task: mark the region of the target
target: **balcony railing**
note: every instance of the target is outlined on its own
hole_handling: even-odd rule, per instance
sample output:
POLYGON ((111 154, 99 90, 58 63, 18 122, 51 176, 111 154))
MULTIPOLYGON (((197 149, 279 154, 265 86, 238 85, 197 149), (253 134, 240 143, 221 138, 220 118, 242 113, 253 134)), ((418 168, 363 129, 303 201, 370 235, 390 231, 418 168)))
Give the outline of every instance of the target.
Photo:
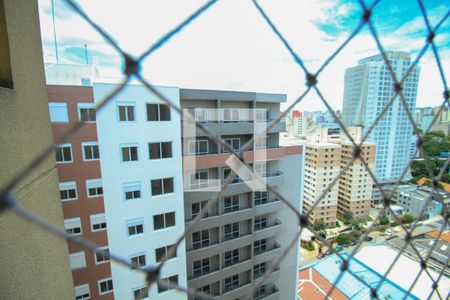
POLYGON ((273 199, 265 198, 261 198, 259 199, 254 199, 254 205, 256 206, 263 205, 279 201, 279 199, 277 198, 271 198, 273 199))
POLYGON ((268 224, 268 222, 262 224, 258 226, 255 226, 254 231, 258 231, 270 228, 281 225, 283 223, 280 220, 276 219, 270 224, 268 224))
POLYGON ((273 246, 272 247, 258 248, 254 249, 254 254, 255 256, 269 252, 273 251, 274 250, 279 249, 281 246, 278 242, 274 242, 273 246))

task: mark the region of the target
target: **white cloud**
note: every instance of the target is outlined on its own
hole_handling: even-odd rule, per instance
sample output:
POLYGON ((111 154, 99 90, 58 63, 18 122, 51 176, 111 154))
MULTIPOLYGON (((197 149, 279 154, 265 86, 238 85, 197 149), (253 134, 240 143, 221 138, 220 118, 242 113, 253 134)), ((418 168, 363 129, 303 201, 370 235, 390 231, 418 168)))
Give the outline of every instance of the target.
MULTIPOLYGON (((291 102, 305 89, 304 74, 293 61, 290 55, 259 14, 250 1, 228 0, 216 4, 145 61, 143 71, 150 81, 159 84, 210 89, 232 89, 286 93, 291 102)), ((341 19, 351 12, 360 9, 356 4, 342 4, 333 0, 273 1, 260 1, 261 5, 311 71, 315 71, 322 63, 348 36, 348 29, 342 27, 341 19), (329 36, 318 28, 318 23, 328 21, 339 30, 340 34, 329 36)), ((130 53, 138 55, 152 43, 204 3, 204 1, 157 1, 135 0, 126 2, 101 0, 95 1, 79 1, 89 15, 111 33, 121 46, 130 53)), ((350 43, 323 72, 319 78, 319 86, 334 108, 340 109, 342 104, 344 76, 345 69, 356 64, 359 59, 377 53, 376 45, 366 29, 350 43)), ((96 32, 77 16, 71 18, 64 14, 64 18, 56 18, 58 38, 79 41, 81 47, 85 40, 90 49, 100 51, 110 55, 116 54, 112 48, 104 43, 96 32)), ((397 50, 412 51, 417 50, 424 44, 424 37, 414 38, 412 34, 425 26, 415 17, 393 32, 381 32, 383 44, 387 50, 397 50)), ((421 63, 422 69, 419 86, 418 106, 435 105, 441 102, 442 86, 430 55, 426 55, 421 63)), ((45 41, 53 41, 52 23, 48 8, 49 0, 41 1, 41 16, 42 36, 45 41)), ((309 110, 324 109, 317 97, 311 95, 300 108, 309 110)), ((447 48, 441 55, 447 70, 449 53, 447 48)), ((441 14, 440 8, 430 12, 430 18, 441 14)), ((352 26, 357 27, 360 19, 354 19, 352 26)), ((52 48, 45 49, 52 54, 52 48)), ((438 36, 438 42, 444 38, 438 36)))

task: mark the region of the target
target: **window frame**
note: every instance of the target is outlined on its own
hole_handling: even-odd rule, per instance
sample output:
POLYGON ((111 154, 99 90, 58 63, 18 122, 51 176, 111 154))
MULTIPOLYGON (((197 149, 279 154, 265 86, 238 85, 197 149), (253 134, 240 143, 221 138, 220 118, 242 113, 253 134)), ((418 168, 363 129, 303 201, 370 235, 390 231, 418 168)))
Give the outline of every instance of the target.
POLYGON ((209 153, 209 141, 206 139, 194 139, 188 141, 188 154, 191 156, 208 155, 209 153), (206 152, 202 151, 197 151, 201 149, 200 145, 202 143, 206 143, 206 152), (192 146, 195 142, 195 146, 193 148, 192 146), (193 151, 191 150, 194 149, 193 151))
POLYGON ((68 106, 66 102, 48 102, 49 115, 50 123, 53 124, 67 124, 70 122, 70 118, 68 108, 68 106), (51 109, 53 108, 64 108, 65 110, 65 116, 64 120, 67 120, 65 121, 52 121, 52 116, 51 109))
POLYGON ((103 196, 103 185, 101 177, 96 179, 89 179, 85 181, 86 186, 86 190, 87 198, 94 198, 103 196), (89 189, 95 189, 97 194, 95 195, 90 195, 89 189), (98 194, 98 189, 101 188, 102 192, 101 194, 98 194))
POLYGON ((192 262, 192 273, 194 277, 195 278, 200 277, 204 275, 209 274, 211 271, 211 262, 210 257, 206 257, 208 258, 203 258, 192 262), (200 262, 200 266, 196 268, 195 264, 200 262))
POLYGON ((78 286, 74 286, 75 294, 75 299, 78 300, 86 300, 91 299, 91 295, 89 282, 85 284, 79 285, 78 286), (79 290, 86 289, 87 286, 88 296, 86 297, 83 296, 86 294, 78 295, 77 297, 77 289, 79 290), (79 298, 80 297, 82 298, 79 298))
POLYGON ((173 158, 173 142, 171 141, 162 141, 160 142, 150 142, 148 143, 149 155, 149 160, 168 159, 173 158), (151 157, 152 153, 151 148, 151 144, 159 144, 159 157, 155 158, 153 158, 151 157), (168 156, 164 157, 163 152, 163 144, 169 144, 170 146, 170 156, 168 156))
MULTIPOLYGON (((179 281, 178 274, 174 274, 174 275, 169 276, 161 279, 161 280, 166 281, 171 281, 177 285, 179 281), (177 281, 172 280, 175 276, 176 280, 177 281)), ((170 288, 166 288, 168 289, 161 287, 157 282, 157 293, 160 294, 167 292, 173 289, 170 288), (162 288, 163 290, 160 289, 162 288)))
POLYGON ((105 213, 99 213, 101 214, 96 214, 90 215, 90 222, 91 232, 107 231, 107 226, 106 217, 105 213), (104 219, 104 222, 98 223, 94 223, 94 222, 96 218, 99 219, 104 219), (105 223, 104 227, 102 227, 99 229, 94 229, 94 225, 98 225, 102 226, 103 223, 104 225, 105 223))
POLYGON ((153 197, 157 197, 175 193, 175 178, 173 177, 164 177, 166 178, 161 178, 151 179, 150 182, 150 186, 151 196, 153 197), (154 194, 153 182, 155 182, 158 181, 160 182, 161 193, 158 194, 154 194), (165 181, 167 180, 171 180, 172 187, 170 192, 166 192, 165 189, 165 181))
POLYGON ((105 278, 97 281, 98 287, 98 289, 99 295, 103 295, 111 293, 114 291, 114 286, 113 282, 112 277, 108 277, 110 278, 105 278), (111 289, 105 292, 103 292, 101 288, 101 284, 105 282, 109 282, 110 280, 111 284, 111 289))
POLYGON ((129 144, 121 144, 119 145, 120 151, 120 161, 123 163, 129 163, 138 162, 139 160, 139 144, 137 143, 131 143, 129 144), (130 148, 136 148, 136 160, 131 160, 132 156, 130 148), (128 160, 124 160, 123 149, 126 148, 128 149, 128 155, 130 159, 128 160))
POLYGON ((93 103, 81 102, 77 104, 77 106, 78 118, 79 122, 88 123, 96 123, 96 113, 95 104, 93 103), (94 116, 95 120, 93 121, 91 120, 87 121, 83 121, 82 119, 82 115, 81 110, 83 109, 87 109, 88 111, 88 117, 90 118, 91 116, 89 112, 92 110, 94 111, 94 116))
POLYGON ((136 110, 136 103, 134 102, 118 102, 117 104, 116 102, 117 112, 117 122, 120 123, 132 123, 137 121, 136 110), (125 107, 127 108, 125 111, 126 120, 121 120, 120 111, 120 107, 125 107), (129 114, 128 107, 133 107, 133 120, 129 120, 129 114))
POLYGON ((82 142, 81 144, 83 161, 87 162, 91 161, 95 161, 100 160, 100 148, 98 142, 82 142), (95 152, 93 147, 97 147, 98 158, 86 158, 86 152, 85 147, 91 147, 91 149, 90 149, 92 157, 96 156, 94 154, 95 152))
MULTIPOLYGON (((170 245, 164 246, 157 248, 155 248, 155 259, 157 263, 161 262, 161 259, 168 254, 170 248, 176 244, 172 244, 170 245), (159 255, 158 255, 157 251, 163 249, 164 249, 164 254, 158 258, 159 255)), ((176 249, 175 254, 171 257, 166 260, 170 260, 177 257, 178 251, 178 249, 176 249)))
POLYGON ((60 198, 61 202, 73 201, 78 200, 78 193, 76 181, 70 181, 68 182, 60 182, 59 184, 60 198), (66 191, 71 190, 74 189, 75 191, 75 196, 74 198, 70 198, 62 199, 61 194, 62 191, 66 191))
POLYGON ((158 231, 176 226, 176 216, 175 211, 171 211, 173 212, 166 212, 159 214, 153 215, 153 229, 154 231, 158 231), (155 218, 160 217, 162 216, 163 220, 163 227, 160 228, 156 228, 156 225, 155 218), (170 215, 173 214, 173 225, 167 225, 167 215, 170 215))
POLYGON ((234 222, 232 223, 223 225, 223 241, 227 241, 235 239, 240 237, 240 222, 234 222), (227 232, 227 227, 231 228, 229 232, 227 232), (237 224, 237 229, 235 228, 236 226, 237 224))
MULTIPOLYGON (((222 139, 230 146, 230 148, 234 150, 232 151, 238 152, 240 151, 241 145, 241 138, 237 137, 234 138, 226 138, 222 139), (235 149, 234 144, 234 143, 237 139, 239 145, 237 149, 235 149), (229 141, 231 142, 228 142, 229 141)), ((225 153, 230 153, 230 152, 223 144, 222 146, 222 152, 225 153)))
POLYGON ((232 266, 239 263, 240 261, 240 250, 238 247, 237 249, 233 249, 225 252, 223 254, 223 266, 224 268, 232 266), (229 256, 229 257, 226 256, 230 255, 229 256))
POLYGON ((194 250, 201 249, 207 247, 211 245, 211 241, 210 238, 211 234, 210 229, 205 229, 203 230, 197 231, 192 233, 192 236, 191 245, 194 250), (194 234, 199 234, 199 240, 197 241, 194 240, 194 234), (207 237, 203 235, 206 231, 207 233, 207 237), (200 247, 196 247, 197 244, 200 247))
POLYGON ((147 122, 168 122, 172 120, 172 113, 170 105, 168 105, 160 103, 152 103, 148 102, 147 104, 146 102, 146 116, 147 122), (156 116, 157 114, 157 119, 155 120, 150 120, 149 115, 149 105, 154 105, 157 107, 156 116), (169 112, 168 117, 169 115, 169 118, 164 120, 161 120, 161 106, 165 106, 168 110, 169 112))
POLYGON ((124 202, 136 200, 141 200, 142 198, 142 186, 141 182, 131 182, 127 183, 123 183, 122 186, 122 192, 124 202), (133 198, 127 199, 126 193, 130 193, 131 192, 133 196, 133 198), (139 191, 139 196, 138 198, 134 198, 136 191, 139 191), (140 188, 137 190, 133 189, 132 191, 131 188, 135 188, 138 187, 140 188))
POLYGON ((145 234, 144 219, 142 218, 138 218, 140 219, 126 220, 126 234, 128 238, 138 237, 143 235, 145 234), (131 227, 135 227, 139 226, 140 224, 142 227, 142 232, 138 233, 137 234, 137 230, 135 228, 136 233, 134 234, 130 234, 129 232, 129 228, 131 227))
POLYGON ((65 229, 67 234, 72 235, 81 235, 83 234, 83 230, 82 226, 81 219, 80 217, 76 217, 74 218, 70 218, 64 219, 64 227, 65 229), (67 229, 68 222, 69 223, 77 223, 79 224, 80 232, 78 233, 70 233, 66 231, 68 230, 74 229, 79 227, 74 227, 67 229))
POLYGON ((86 260, 85 251, 81 251, 77 252, 69 253, 69 260, 71 272, 72 271, 81 269, 86 268, 87 264, 86 260), (77 259, 78 257, 82 257, 82 260, 85 262, 80 265, 82 266, 78 266, 74 268, 73 267, 73 259, 77 259))
POLYGON ((227 196, 222 198, 222 210, 223 214, 226 214, 238 211, 240 210, 240 194, 236 195, 227 196), (225 206, 228 197, 231 201, 229 206, 225 206), (237 196, 237 205, 234 203, 236 199, 237 196))
POLYGON ((134 254, 129 256, 130 260, 130 263, 133 264, 133 260, 136 260, 136 264, 134 266, 138 267, 136 268, 141 268, 146 266, 147 264, 147 260, 146 253, 144 252, 139 252, 141 253, 134 254), (143 265, 141 260, 143 257, 143 265))
MULTIPOLYGON (((55 147, 55 153, 57 149, 69 147, 70 151, 71 160, 58 161, 56 160, 56 156, 55 157, 56 164, 62 164, 73 163, 74 161, 72 146, 72 144, 70 143, 63 143, 65 144, 60 144, 55 147)), ((63 157, 65 156, 63 155, 62 155, 63 157)), ((56 155, 56 152, 55 154, 56 155)))
POLYGON ((105 247, 98 247, 98 249, 102 249, 108 252, 108 257, 105 258, 105 255, 102 255, 103 259, 101 260, 99 260, 97 255, 98 255, 94 250, 93 252, 95 265, 97 265, 106 263, 110 261, 109 252, 109 247, 107 246, 103 246, 105 247))

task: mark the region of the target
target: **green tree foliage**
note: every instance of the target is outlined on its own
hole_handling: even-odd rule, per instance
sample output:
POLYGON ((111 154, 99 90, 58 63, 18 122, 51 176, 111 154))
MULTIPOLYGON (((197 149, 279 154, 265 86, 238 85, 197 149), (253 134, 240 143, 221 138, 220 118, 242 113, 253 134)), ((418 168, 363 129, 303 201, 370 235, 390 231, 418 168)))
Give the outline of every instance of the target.
POLYGON ((347 233, 342 233, 337 236, 337 242, 341 244, 349 244, 350 240, 350 235, 347 233))
POLYGON ((321 231, 325 230, 326 226, 323 220, 316 220, 313 225, 314 230, 317 231, 321 231))
POLYGON ((379 223, 382 225, 386 225, 390 223, 389 218, 385 215, 384 215, 380 217, 379 223))
POLYGON ((441 181, 445 183, 449 183, 450 185, 450 174, 448 173, 447 173, 443 175, 441 179, 441 181))
POLYGON ((403 217, 403 222, 409 224, 413 222, 413 216, 409 214, 405 214, 403 217))
POLYGON ((304 247, 306 250, 311 251, 315 250, 315 246, 314 245, 311 241, 307 243, 304 247))
POLYGON ((449 151, 450 147, 450 136, 446 136, 443 132, 439 131, 435 132, 430 132, 426 134, 423 138, 423 149, 425 153, 429 156, 439 156, 441 152, 445 152, 449 151))

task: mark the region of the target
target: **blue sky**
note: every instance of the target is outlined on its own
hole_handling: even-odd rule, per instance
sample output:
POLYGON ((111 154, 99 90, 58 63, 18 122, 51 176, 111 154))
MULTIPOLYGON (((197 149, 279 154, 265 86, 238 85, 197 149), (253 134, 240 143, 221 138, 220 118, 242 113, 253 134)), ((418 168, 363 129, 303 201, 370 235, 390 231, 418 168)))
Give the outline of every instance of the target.
MULTIPOLYGON (((290 103, 304 91, 304 74, 259 14, 250 0, 221 0, 146 60, 143 65, 143 74, 154 84, 207 89, 229 89, 251 91, 286 93, 290 103)), ((260 0, 260 4, 281 32, 304 61, 307 68, 313 71, 334 51, 359 23, 361 11, 358 1, 312 0, 293 1, 289 0, 260 0)), ((133 55, 138 56, 163 34, 175 26, 206 1, 167 0, 163 1, 133 0, 126 1, 110 0, 78 0, 79 5, 95 20, 111 34, 123 49, 133 55)), ((102 69, 119 77, 122 62, 116 51, 103 40, 87 23, 74 13, 60 0, 54 0, 59 57, 62 62, 85 63, 84 44, 87 44, 90 62, 96 56, 102 69)), ((380 0, 373 13, 373 19, 385 49, 409 51, 414 58, 425 42, 426 27, 416 0, 380 0)), ((319 76, 319 86, 325 97, 335 109, 340 109, 342 105, 344 72, 346 68, 354 66, 359 59, 377 53, 375 42, 366 27, 319 76)), ((417 106, 436 105, 441 104, 443 88, 430 50, 421 61, 421 70, 417 106)), ((49 63, 55 60, 55 55, 50 0, 39 0, 44 56, 49 63)), ((442 25, 436 39, 445 70, 449 70, 450 44, 450 19, 442 25)), ((429 0, 425 3, 431 23, 435 25, 447 12, 450 1, 429 0)), ((317 97, 311 93, 297 108, 307 110, 326 109, 317 97)))

